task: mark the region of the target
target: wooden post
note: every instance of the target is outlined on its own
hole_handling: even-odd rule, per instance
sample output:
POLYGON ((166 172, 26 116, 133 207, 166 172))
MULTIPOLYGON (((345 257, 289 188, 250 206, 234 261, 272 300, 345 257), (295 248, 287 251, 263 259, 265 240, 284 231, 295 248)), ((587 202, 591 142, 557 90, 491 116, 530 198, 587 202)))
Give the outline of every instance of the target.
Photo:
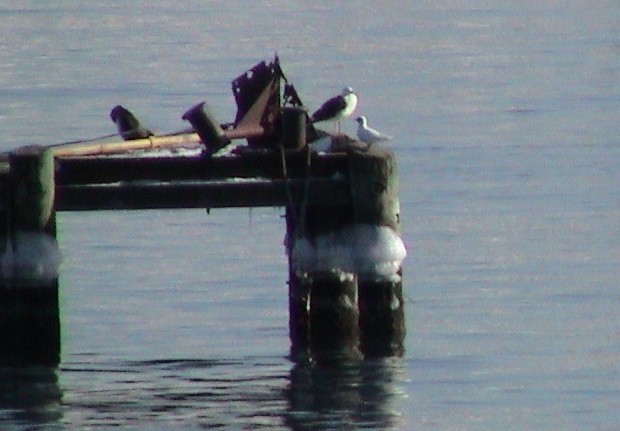
MULTIPOLYGON (((402 354, 405 331, 401 275, 402 269, 390 277, 369 273, 348 273, 337 267, 341 262, 327 262, 304 272, 296 271, 290 265, 290 328, 293 351, 300 347, 306 347, 313 356, 332 356, 339 348, 343 354, 355 352, 368 356, 386 356, 402 354)), ((292 259, 292 249, 298 239, 320 248, 319 239, 332 238, 341 238, 346 241, 347 230, 353 226, 352 232, 363 232, 364 228, 357 230, 354 226, 368 225, 378 227, 388 227, 398 234, 400 229, 400 211, 398 193, 398 179, 394 154, 372 145, 367 151, 352 150, 348 153, 349 181, 352 201, 350 207, 329 208, 312 206, 305 208, 302 202, 293 202, 293 208, 287 208, 287 233, 289 240, 289 259, 292 259)), ((353 243, 341 245, 351 248, 353 243)), ((354 255, 358 250, 350 250, 354 255)))
POLYGON ((367 151, 352 150, 349 154, 349 170, 353 208, 353 223, 360 224, 366 224, 391 227, 396 233, 400 232, 400 207, 398 193, 398 179, 396 161, 393 154, 375 145, 371 145, 367 151))
POLYGON ((283 147, 286 149, 302 149, 306 144, 306 124, 307 114, 304 108, 290 106, 282 108, 282 133, 283 147))
POLYGON ((361 358, 360 347, 360 333, 358 323, 359 318, 358 297, 358 286, 356 274, 336 270, 316 272, 302 279, 302 284, 308 284, 310 295, 309 335, 310 349, 314 357, 321 359, 325 358, 329 359, 341 357, 352 359, 361 358))
MULTIPOLYGON (((396 163, 394 155, 378 146, 373 145, 366 151, 350 151, 350 176, 354 223, 391 227, 396 233, 400 233, 400 207, 398 193, 398 179, 396 163)), ((402 355, 405 332, 403 299, 402 292, 402 268, 393 280, 386 280, 374 277, 361 277, 359 285, 359 296, 361 343, 363 353, 368 356, 402 355)))
POLYGON ((404 337, 406 332, 404 314, 404 308, 402 292, 402 281, 376 280, 366 280, 360 281, 359 288, 360 329, 361 333, 361 348, 365 355, 369 357, 401 356, 404 352, 404 337))
POLYGON ((295 201, 292 208, 288 208, 286 213, 289 262, 289 326, 293 357, 299 357, 309 353, 315 359, 327 360, 337 357, 358 358, 360 339, 358 327, 359 316, 357 287, 358 279, 354 274, 345 273, 336 268, 319 267, 307 271, 294 269, 293 252, 296 241, 307 241, 312 244, 317 238, 341 229, 351 223, 351 208, 339 206, 306 206, 303 202, 295 201))
POLYGON ((26 146, 18 149, 9 155, 11 199, 10 206, 12 214, 12 231, 32 231, 45 232, 55 237, 55 222, 54 199, 55 194, 54 171, 54 155, 51 150, 38 146, 26 146))
POLYGON ((58 278, 54 268, 52 276, 40 273, 39 269, 46 264, 37 261, 32 255, 36 254, 41 244, 55 244, 54 177, 54 158, 51 150, 36 146, 19 148, 9 156, 9 174, 3 179, 5 195, 4 204, 5 217, 0 221, 1 237, 0 259, 2 263, 0 281, 0 365, 58 365, 60 352, 60 326, 58 302, 58 278))
POLYGON ((18 286, 9 286, 4 283, 0 286, 0 366, 17 366, 38 365, 55 366, 59 363, 60 355, 60 325, 58 299, 58 279, 46 286, 28 286, 23 284, 18 286))
POLYGON ((293 207, 289 204, 286 209, 286 229, 287 227, 286 239, 287 253, 289 257, 289 279, 288 283, 289 287, 288 291, 289 301, 289 335, 291 342, 291 351, 293 357, 298 357, 306 355, 309 348, 309 334, 308 330, 309 314, 309 285, 301 282, 295 270, 292 255, 297 233, 297 222, 299 215, 296 207, 293 207))

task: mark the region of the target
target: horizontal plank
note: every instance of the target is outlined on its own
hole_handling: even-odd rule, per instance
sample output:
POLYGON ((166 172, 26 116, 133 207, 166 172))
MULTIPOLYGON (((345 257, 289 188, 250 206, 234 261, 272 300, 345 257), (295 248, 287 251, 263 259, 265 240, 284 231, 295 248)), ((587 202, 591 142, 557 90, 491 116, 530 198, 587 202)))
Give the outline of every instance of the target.
MULTIPOLYGON (((97 155, 98 156, 140 150, 151 150, 161 148, 189 148, 204 147, 198 134, 188 129, 187 133, 181 133, 168 135, 152 136, 142 139, 110 141, 100 142, 100 140, 58 144, 49 146, 55 157, 80 157, 97 155)), ((249 125, 245 127, 222 131, 231 140, 236 139, 245 139, 264 135, 264 129, 259 125, 249 125)))
POLYGON ((56 186, 55 210, 60 211, 126 210, 145 209, 251 207, 269 207, 286 206, 290 199, 299 206, 306 198, 309 206, 342 206, 350 204, 350 192, 347 179, 314 179, 309 180, 307 185, 305 180, 276 180, 177 182, 164 183, 144 182, 137 182, 106 184, 56 186))
POLYGON ((88 142, 81 142, 53 145, 49 147, 56 157, 86 156, 91 155, 103 155, 131 151, 152 149, 170 147, 199 146, 201 143, 199 136, 195 133, 159 136, 152 136, 148 138, 131 140, 127 141, 123 140, 111 142, 102 142, 96 141, 88 142))
MULTIPOLYGON (((152 180, 156 181, 223 180, 230 178, 264 178, 279 179, 284 177, 281 154, 274 152, 252 151, 242 155, 211 158, 173 156, 169 157, 139 158, 132 157, 70 158, 61 158, 56 160, 56 186, 82 184, 111 183, 125 181, 135 181, 152 180)), ((347 154, 341 153, 324 155, 312 154, 310 161, 310 173, 314 177, 348 176, 347 154)), ((286 169, 288 178, 298 178, 307 176, 307 154, 303 152, 293 152, 286 155, 286 169)))

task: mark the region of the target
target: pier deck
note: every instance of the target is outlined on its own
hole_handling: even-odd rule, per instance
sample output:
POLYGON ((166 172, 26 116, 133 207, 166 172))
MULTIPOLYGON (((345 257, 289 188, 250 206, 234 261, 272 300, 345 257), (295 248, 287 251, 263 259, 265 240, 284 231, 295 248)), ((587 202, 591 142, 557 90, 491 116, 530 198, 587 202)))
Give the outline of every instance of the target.
MULTIPOLYGON (((23 238, 38 238, 55 244, 57 211, 99 211, 172 208, 285 207, 287 249, 289 256, 289 328, 293 355, 341 356, 343 351, 349 356, 401 354, 405 330, 400 263, 406 254, 400 236, 400 212, 395 155, 385 149, 361 143, 345 136, 317 132, 300 104, 280 106, 279 83, 283 76, 276 60, 272 65, 260 64, 233 82, 239 110, 234 126, 222 128, 210 116, 203 103, 195 106, 182 117, 192 123, 194 132, 176 136, 150 137, 121 142, 58 146, 24 146, 0 157, 0 239, 2 243, 0 277, 0 364, 57 363, 60 350, 60 322, 58 304, 58 278, 35 279, 20 259, 32 254, 23 238), (317 245, 329 237, 343 242, 329 247, 349 247, 350 256, 363 255, 362 264, 353 259, 345 265, 337 259, 331 262, 317 245), (134 155, 131 151, 162 148, 184 149, 189 142, 193 144, 193 156, 174 150, 175 155, 134 155), (388 274, 374 269, 386 263, 371 250, 399 250, 403 251, 389 258, 396 270, 388 274), (228 155, 217 155, 235 139, 247 139, 247 146, 238 146, 228 155), (331 143, 329 151, 318 153, 310 145, 318 140, 331 143), (302 260, 294 254, 297 245, 307 253, 302 260), (367 242, 361 247, 356 232, 367 242)), ((296 94, 287 83, 289 103, 296 94)))

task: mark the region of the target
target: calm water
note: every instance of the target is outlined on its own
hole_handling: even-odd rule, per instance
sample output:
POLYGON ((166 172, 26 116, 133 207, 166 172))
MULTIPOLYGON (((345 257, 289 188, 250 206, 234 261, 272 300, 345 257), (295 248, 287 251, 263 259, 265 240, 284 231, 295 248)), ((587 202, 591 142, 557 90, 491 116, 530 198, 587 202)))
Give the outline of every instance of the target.
MULTIPOLYGON (((0 429, 197 429, 206 428, 486 430, 511 429, 562 430, 617 430, 620 426, 620 127, 620 5, 615 0, 583 1, 382 2, 379 11, 373 1, 266 1, 148 2, 0 2, 0 151, 31 143, 48 144, 114 133, 108 110, 119 102, 135 112, 150 129, 165 133, 186 127, 179 117, 191 106, 206 99, 220 120, 233 119, 235 109, 229 81, 255 63, 278 52, 285 72, 310 110, 349 84, 361 94, 358 110, 374 126, 397 137, 388 145, 398 155, 404 235, 409 254, 404 267, 407 327, 405 356, 329 367, 295 364, 289 360, 283 209, 196 211, 162 211, 58 214, 58 238, 64 257, 60 285, 62 340, 61 365, 56 369, 0 370, 0 429)), ((353 133, 354 121, 344 127, 353 133)))

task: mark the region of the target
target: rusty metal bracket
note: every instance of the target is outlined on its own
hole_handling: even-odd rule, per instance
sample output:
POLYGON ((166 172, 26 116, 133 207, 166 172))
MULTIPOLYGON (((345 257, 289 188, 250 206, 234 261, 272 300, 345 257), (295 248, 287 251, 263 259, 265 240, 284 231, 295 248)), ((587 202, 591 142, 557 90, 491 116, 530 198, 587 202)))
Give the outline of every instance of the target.
POLYGON ((268 147, 277 142, 280 131, 280 112, 281 108, 280 91, 281 79, 286 80, 279 65, 279 60, 277 55, 272 63, 263 62, 259 63, 246 72, 240 75, 232 81, 232 91, 238 108, 234 124, 234 128, 237 133, 248 136, 248 144, 251 146, 268 147))

